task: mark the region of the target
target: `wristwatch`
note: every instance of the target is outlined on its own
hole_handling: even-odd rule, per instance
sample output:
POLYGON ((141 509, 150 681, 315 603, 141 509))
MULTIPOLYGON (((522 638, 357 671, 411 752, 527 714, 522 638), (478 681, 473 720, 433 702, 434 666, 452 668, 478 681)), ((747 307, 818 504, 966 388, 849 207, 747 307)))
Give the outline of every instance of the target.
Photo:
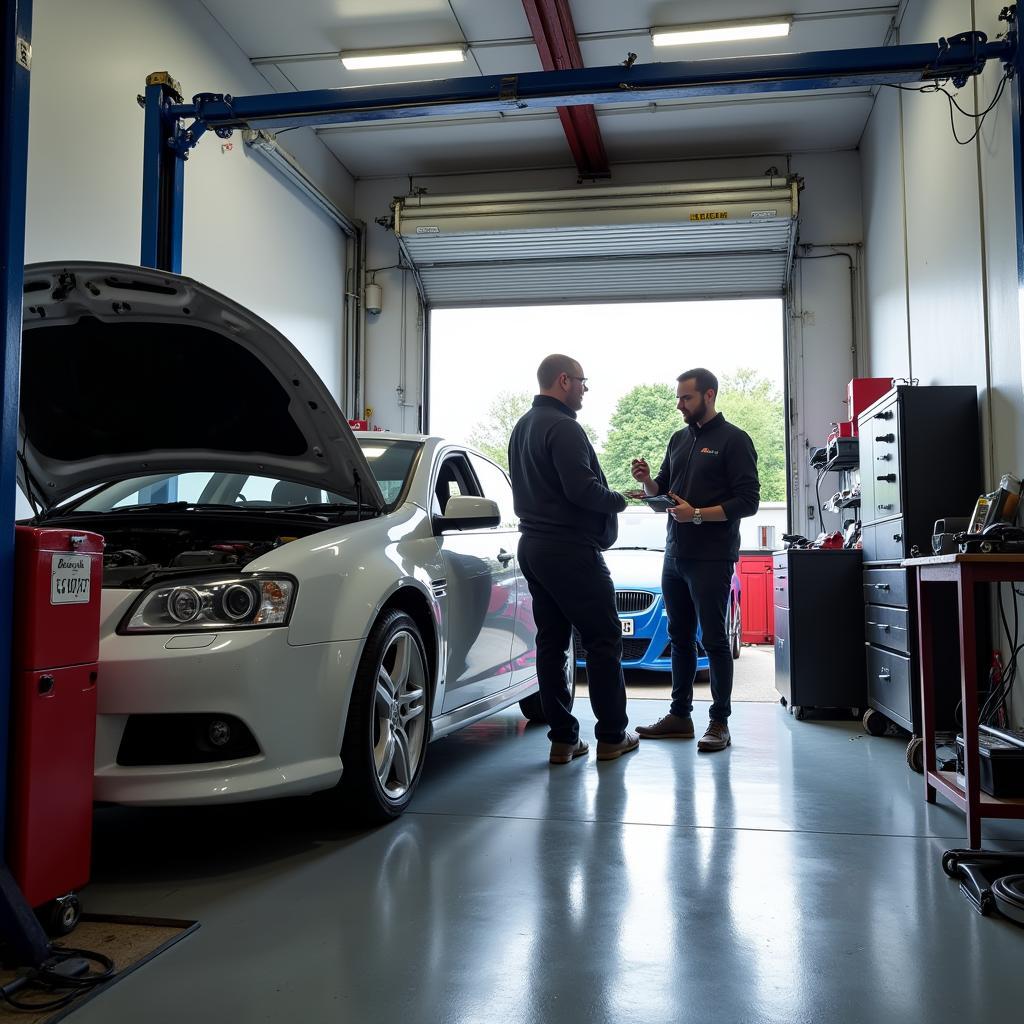
POLYGON ((703 521, 702 513, 700 508, 695 508, 693 512, 692 519, 692 523, 696 525, 701 525, 703 521))

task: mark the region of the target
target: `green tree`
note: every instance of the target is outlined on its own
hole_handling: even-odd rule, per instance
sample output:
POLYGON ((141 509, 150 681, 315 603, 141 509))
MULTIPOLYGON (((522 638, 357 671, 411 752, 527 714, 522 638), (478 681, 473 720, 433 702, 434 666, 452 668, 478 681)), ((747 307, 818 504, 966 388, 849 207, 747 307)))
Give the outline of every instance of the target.
POLYGON ((750 368, 741 368, 734 375, 721 378, 717 407, 729 421, 740 427, 750 435, 757 452, 762 501, 786 501, 785 414, 783 396, 774 383, 750 368))
MULTIPOLYGON (((499 392, 489 407, 485 419, 477 423, 469 433, 469 442, 508 471, 508 443, 512 430, 519 419, 532 405, 533 396, 527 392, 499 392)), ((586 423, 580 423, 593 444, 597 444, 597 432, 586 423)))
MULTIPOLYGON (((620 398, 611 419, 607 442, 601 456, 602 466, 612 488, 623 490, 635 487, 630 471, 631 458, 645 457, 655 475, 660 467, 669 438, 685 425, 677 409, 674 388, 659 384, 645 384, 635 387, 620 398)), ((785 422, 783 397, 775 385, 752 369, 742 367, 736 374, 721 378, 717 407, 726 417, 750 435, 758 455, 758 468, 761 485, 761 499, 765 501, 786 501, 785 452, 785 422)))
POLYGON ((669 439, 673 433, 685 426, 677 409, 674 389, 664 384, 643 384, 635 387, 620 398, 610 421, 608 437, 601 456, 601 463, 611 488, 618 490, 632 489, 637 486, 630 473, 631 460, 635 457, 646 457, 655 475, 660 467, 669 439))

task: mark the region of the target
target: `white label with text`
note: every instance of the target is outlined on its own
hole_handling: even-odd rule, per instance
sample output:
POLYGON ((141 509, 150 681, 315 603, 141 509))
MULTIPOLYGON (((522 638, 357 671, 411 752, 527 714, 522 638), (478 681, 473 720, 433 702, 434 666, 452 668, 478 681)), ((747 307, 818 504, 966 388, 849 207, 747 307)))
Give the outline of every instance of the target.
POLYGON ((87 554, 60 553, 51 555, 51 604, 89 603, 90 598, 91 566, 91 556, 87 554))

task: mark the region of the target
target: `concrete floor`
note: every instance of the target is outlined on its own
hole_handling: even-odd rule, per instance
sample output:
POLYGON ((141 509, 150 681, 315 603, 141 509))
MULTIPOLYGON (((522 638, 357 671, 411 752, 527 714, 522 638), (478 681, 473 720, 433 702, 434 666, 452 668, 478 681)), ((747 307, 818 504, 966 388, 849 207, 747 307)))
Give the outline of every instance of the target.
MULTIPOLYGON (((736 704, 731 749, 698 757, 693 742, 644 742, 637 754, 598 765, 592 754, 567 766, 548 766, 545 733, 509 711, 430 747, 424 780, 409 814, 389 827, 358 833, 315 819, 320 806, 310 799, 207 811, 107 808, 97 811, 94 881, 82 895, 87 910, 199 919, 201 929, 74 1013, 74 1024, 250 1022, 460 1024, 755 1022, 953 1022, 1018 1019, 1024 991, 1024 928, 976 915, 939 868, 942 849, 964 845, 963 818, 947 804, 925 805, 920 777, 907 772, 902 741, 868 737, 855 722, 796 721, 775 704, 736 704)), ((1022 822, 985 825, 986 846, 1024 847, 1022 822)), ((634 722, 665 709, 646 700, 630 705, 634 722)))

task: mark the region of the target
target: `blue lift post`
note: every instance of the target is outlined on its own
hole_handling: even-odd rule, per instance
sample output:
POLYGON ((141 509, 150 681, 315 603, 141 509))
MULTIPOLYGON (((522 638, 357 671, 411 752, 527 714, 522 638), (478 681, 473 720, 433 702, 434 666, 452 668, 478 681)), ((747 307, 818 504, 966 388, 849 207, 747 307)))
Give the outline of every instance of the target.
MULTIPOLYGON (((8 0, 3 25, 3 47, 0 57, 3 85, 0 113, 0 168, 0 299, 3 311, 3 346, 0 350, 3 396, 0 412, 0 739, 0 840, 6 840, 7 773, 11 686, 14 561, 14 529, 18 427, 28 141, 32 0, 8 0)), ((0 846, 0 932, 12 946, 21 966, 39 966, 52 955, 47 937, 4 863, 4 850, 0 846)))
POLYGON ((141 265, 180 273, 183 218, 184 159, 187 154, 173 144, 181 133, 178 118, 169 113, 172 102, 182 103, 179 86, 163 71, 147 76, 145 96, 141 97, 145 112, 142 217, 141 265))

